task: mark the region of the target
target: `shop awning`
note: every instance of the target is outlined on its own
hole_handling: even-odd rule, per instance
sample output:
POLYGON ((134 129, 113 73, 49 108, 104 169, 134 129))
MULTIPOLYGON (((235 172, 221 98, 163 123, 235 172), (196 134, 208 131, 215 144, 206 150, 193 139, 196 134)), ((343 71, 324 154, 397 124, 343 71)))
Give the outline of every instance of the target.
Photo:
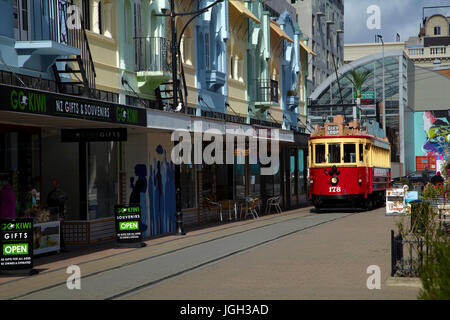
POLYGON ((234 8, 242 15, 253 20, 254 21, 258 24, 261 24, 261 21, 247 8, 240 2, 236 0, 229 0, 229 4, 234 8))
POLYGON ((270 22, 270 26, 271 30, 273 30, 279 37, 284 39, 292 43, 294 43, 294 42, 281 28, 279 24, 272 20, 270 22))
POLYGON ((299 42, 301 47, 305 50, 310 54, 315 55, 313 56, 317 56, 317 54, 305 45, 303 41, 301 39, 299 42))

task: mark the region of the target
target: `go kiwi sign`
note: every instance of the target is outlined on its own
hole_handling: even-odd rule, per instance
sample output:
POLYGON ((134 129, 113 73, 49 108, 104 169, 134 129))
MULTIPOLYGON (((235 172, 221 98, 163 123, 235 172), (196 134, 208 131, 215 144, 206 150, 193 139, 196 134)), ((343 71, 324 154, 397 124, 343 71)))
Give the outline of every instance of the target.
POLYGON ((121 105, 102 101, 55 93, 5 85, 0 85, 0 110, 31 114, 52 116, 81 119, 128 125, 147 126, 146 110, 142 108, 138 108, 131 106, 121 105))
POLYGON ((142 240, 141 221, 141 213, 140 206, 126 206, 116 205, 114 209, 115 211, 116 241, 119 243, 126 243, 139 242, 142 240))
POLYGON ((33 268, 33 219, 27 218, 20 218, 15 219, 4 219, 0 220, 0 232, 1 236, 0 243, 0 270, 8 270, 31 269, 33 268))

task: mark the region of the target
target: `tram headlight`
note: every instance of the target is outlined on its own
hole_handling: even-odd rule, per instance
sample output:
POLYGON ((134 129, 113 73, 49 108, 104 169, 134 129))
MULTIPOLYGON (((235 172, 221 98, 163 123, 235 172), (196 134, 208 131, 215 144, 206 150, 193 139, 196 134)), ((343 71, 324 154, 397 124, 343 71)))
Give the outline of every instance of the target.
POLYGON ((339 180, 337 176, 333 176, 331 179, 331 184, 334 185, 338 184, 339 180))
POLYGON ((313 184, 313 180, 310 180, 310 184, 313 184))
POLYGON ((360 177, 358 180, 359 185, 360 184, 362 183, 362 179, 360 177))

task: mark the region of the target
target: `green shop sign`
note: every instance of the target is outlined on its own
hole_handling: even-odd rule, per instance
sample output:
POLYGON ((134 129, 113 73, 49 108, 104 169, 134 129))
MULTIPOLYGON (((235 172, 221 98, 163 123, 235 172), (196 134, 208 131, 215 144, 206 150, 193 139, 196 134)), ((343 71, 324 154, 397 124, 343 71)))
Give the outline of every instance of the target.
POLYGON ((35 114, 59 117, 89 120, 128 125, 147 126, 147 114, 146 109, 112 103, 80 97, 61 94, 56 93, 0 84, 0 98, 2 102, 0 105, 0 110, 31 114, 35 114))
POLYGON ((0 271, 9 271, 27 269, 32 269, 33 267, 33 219, 31 218, 18 218, 14 219, 0 219, 0 271))
MULTIPOLYGON (((362 92, 361 95, 361 99, 374 99, 375 97, 375 93, 373 92, 362 92)), ((356 93, 354 93, 354 97, 356 100, 356 93)))
POLYGON ((7 256, 8 255, 28 255, 28 243, 21 243, 17 244, 4 244, 3 247, 3 255, 7 256))
POLYGON ((135 206, 117 205, 114 207, 115 219, 116 239, 117 243, 136 243, 142 241, 141 218, 141 210, 140 206, 135 206))

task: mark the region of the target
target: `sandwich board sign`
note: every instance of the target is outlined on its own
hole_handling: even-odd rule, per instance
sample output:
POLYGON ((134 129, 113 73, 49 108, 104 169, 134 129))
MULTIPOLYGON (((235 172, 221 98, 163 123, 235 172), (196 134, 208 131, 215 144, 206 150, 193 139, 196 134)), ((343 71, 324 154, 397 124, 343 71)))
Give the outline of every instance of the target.
POLYGON ((115 211, 115 220, 116 242, 119 244, 131 244, 142 243, 141 211, 140 205, 134 206, 116 205, 114 209, 115 211))
POLYGON ((15 219, 0 219, 0 235, 1 233, 0 244, 1 249, 0 256, 0 269, 1 273, 28 272, 32 274, 36 272, 33 268, 33 218, 17 218, 15 219))

